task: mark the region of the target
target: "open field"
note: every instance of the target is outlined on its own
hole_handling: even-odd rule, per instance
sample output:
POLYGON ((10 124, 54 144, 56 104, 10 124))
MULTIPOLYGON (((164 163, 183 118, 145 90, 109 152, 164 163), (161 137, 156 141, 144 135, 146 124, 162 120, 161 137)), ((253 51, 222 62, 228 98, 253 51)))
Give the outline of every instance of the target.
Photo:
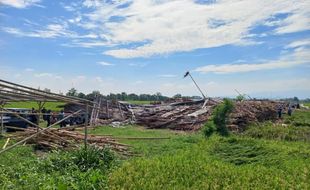
POLYGON ((153 101, 141 101, 137 100, 139 101, 133 100, 129 100, 126 102, 130 102, 128 103, 139 105, 149 104, 153 101))
MULTIPOLYGON (((33 108, 38 109, 38 105, 37 102, 12 102, 7 104, 3 107, 8 108, 29 108, 29 109, 33 108)), ((62 106, 65 104, 61 102, 46 102, 44 106, 47 109, 51 109, 53 111, 60 111, 62 108, 58 106, 62 106)))
MULTIPOLYGON (((87 169, 89 164, 74 160, 82 153, 71 151, 59 151, 51 153, 33 152, 32 146, 21 146, 2 155, 0 161, 0 186, 6 189, 105 189, 227 189, 310 189, 310 148, 309 139, 310 129, 307 125, 308 121, 303 119, 310 117, 310 111, 297 111, 292 118, 285 117, 284 121, 291 121, 287 126, 275 125, 267 122, 255 127, 251 127, 244 133, 240 135, 232 135, 225 137, 214 135, 206 139, 200 131, 193 133, 177 132, 165 129, 153 130, 146 129, 142 127, 130 125, 118 128, 104 126, 88 131, 92 134, 110 134, 121 142, 130 145, 134 155, 127 158, 116 156, 109 157, 111 161, 100 164, 94 168, 87 169), (141 140, 127 139, 136 137, 159 137, 168 139, 141 140), (304 126, 299 123, 306 123, 304 126)), ((0 146, 4 144, 4 139, 0 141, 0 146)), ((90 159, 96 154, 89 154, 90 159)))

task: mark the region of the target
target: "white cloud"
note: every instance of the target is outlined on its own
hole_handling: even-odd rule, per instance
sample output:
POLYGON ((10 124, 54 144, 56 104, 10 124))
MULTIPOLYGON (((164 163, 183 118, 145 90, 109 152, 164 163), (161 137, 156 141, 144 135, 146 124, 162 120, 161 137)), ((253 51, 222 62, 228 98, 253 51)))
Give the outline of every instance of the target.
POLYGON ((3 5, 11 6, 17 8, 25 8, 29 6, 38 5, 36 4, 42 0, 0 0, 0 4, 5 4, 3 5))
POLYGON ((21 30, 17 28, 9 27, 2 27, 2 30, 8 33, 13 34, 17 36, 24 37, 29 37, 46 38, 65 37, 65 36, 69 37, 73 35, 73 33, 71 33, 65 29, 65 27, 59 24, 49 24, 43 29, 35 29, 31 31, 27 31, 27 32, 21 30))
POLYGON ((253 0, 223 0, 210 4, 199 4, 189 0, 160 1, 144 0, 134 0, 127 8, 116 8, 123 4, 131 1, 118 1, 114 4, 110 4, 103 1, 88 1, 83 2, 85 6, 93 8, 93 12, 84 15, 95 28, 105 34, 106 40, 114 44, 128 44, 138 42, 142 44, 129 48, 116 48, 103 52, 105 54, 120 58, 148 57, 153 55, 164 54, 183 51, 189 51, 200 48, 216 47, 229 44, 244 45, 252 45, 262 42, 256 42, 246 38, 250 35, 250 30, 254 27, 265 22, 271 22, 267 20, 278 14, 290 14, 287 18, 280 20, 277 24, 276 33, 283 33, 300 31, 309 29, 309 23, 305 21, 309 20, 309 11, 307 1, 276 0, 271 3, 269 1, 253 0), (114 22, 109 19, 114 17, 123 18, 118 22, 114 22))
POLYGON ((54 75, 50 73, 38 73, 33 75, 38 78, 45 77, 51 77, 54 75))
MULTIPOLYGON (((63 38, 84 39, 94 39, 98 37, 96 34, 92 33, 80 35, 75 32, 69 30, 66 22, 62 23, 58 23, 48 24, 48 25, 44 27, 40 27, 40 25, 36 25, 35 28, 31 28, 27 31, 21 30, 17 28, 11 27, 1 27, 0 29, 5 32, 15 35, 19 37, 23 37, 44 38, 57 38, 55 37, 63 38)), ((77 41, 76 43, 86 47, 89 46, 95 46, 98 44, 92 44, 92 42, 84 42, 77 41)), ((73 40, 72 45, 73 47, 75 43, 73 40)))
POLYGON ((254 71, 265 70, 276 69, 287 68, 296 66, 304 64, 310 64, 310 49, 306 48, 297 48, 291 53, 283 55, 283 56, 276 60, 272 60, 266 61, 263 63, 255 63, 233 64, 213 65, 209 65, 197 68, 193 71, 204 73, 216 73, 220 74, 235 73, 249 72, 254 71))
POLYGON ((295 41, 291 43, 284 47, 287 48, 293 48, 305 46, 309 46, 310 44, 310 38, 306 39, 295 41))
POLYGON ((113 66, 114 64, 102 61, 101 62, 97 62, 99 65, 104 66, 113 66))
MULTIPOLYGON (((261 44, 262 42, 254 40, 256 36, 275 34, 280 34, 310 30, 309 18, 310 12, 309 3, 305 0, 294 1, 290 0, 275 0, 270 3, 270 1, 256 0, 226 0, 214 1, 207 3, 199 3, 193 0, 117 0, 111 1, 89 0, 85 0, 78 3, 61 4, 66 10, 71 12, 75 10, 74 17, 60 24, 54 23, 47 26, 26 31, 17 28, 9 27, 2 28, 3 31, 19 36, 47 38, 69 38, 74 39, 70 42, 61 45, 71 47, 83 47, 87 48, 98 47, 106 47, 110 48, 102 53, 119 58, 149 57, 155 55, 163 55, 178 52, 183 52, 190 51, 201 48, 217 47, 225 45, 254 45, 261 44), (253 35, 250 31, 258 25, 274 26, 274 32, 253 35), (84 30, 76 30, 79 26, 84 30), (81 32, 85 30, 87 34, 81 34, 81 32), (282 17, 277 15, 288 15, 282 17)), ((0 0, 2 2, 37 2, 37 0, 14 0, 0 0)))
POLYGON ((310 6, 309 2, 305 1, 301 1, 298 3, 301 3, 303 7, 303 9, 299 9, 294 11, 294 13, 290 15, 285 19, 281 22, 280 21, 279 26, 276 30, 276 33, 281 34, 296 32, 302 31, 305 30, 310 30, 309 18, 310 16, 310 6))
POLYGON ((81 41, 75 40, 75 41, 68 43, 62 44, 62 46, 69 47, 77 47, 92 48, 97 47, 108 46, 110 45, 106 43, 108 42, 98 41, 99 40, 95 41, 94 40, 90 41, 81 41))

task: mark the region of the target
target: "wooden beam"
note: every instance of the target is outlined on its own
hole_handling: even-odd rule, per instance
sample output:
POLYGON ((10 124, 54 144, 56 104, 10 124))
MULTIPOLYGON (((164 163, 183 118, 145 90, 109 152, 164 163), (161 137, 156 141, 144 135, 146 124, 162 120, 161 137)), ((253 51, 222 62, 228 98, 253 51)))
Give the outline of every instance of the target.
POLYGON ((66 117, 61 120, 60 120, 44 129, 39 131, 36 133, 20 141, 5 149, 0 151, 0 155, 1 154, 15 147, 20 144, 21 144, 34 137, 35 137, 40 134, 52 127, 62 122, 71 117, 77 113, 81 112, 81 110, 80 110, 72 114, 70 114, 70 115, 66 117))

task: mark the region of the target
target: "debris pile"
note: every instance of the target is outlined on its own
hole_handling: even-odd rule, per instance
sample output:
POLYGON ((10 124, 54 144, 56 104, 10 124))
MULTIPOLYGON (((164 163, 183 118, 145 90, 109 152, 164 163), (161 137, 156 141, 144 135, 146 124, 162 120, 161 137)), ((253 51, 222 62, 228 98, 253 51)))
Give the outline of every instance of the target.
POLYGON ((262 121, 272 120, 276 120, 277 118, 277 107, 281 104, 283 108, 284 106, 285 108, 284 103, 273 101, 253 101, 249 100, 247 101, 235 102, 234 105, 234 109, 231 115, 230 116, 230 122, 229 126, 228 126, 230 130, 238 132, 244 131, 247 126, 251 123, 264 122, 262 121))
MULTIPOLYGON (((110 125, 118 127, 122 125, 131 124, 135 124, 145 126, 145 127, 154 129, 161 128, 167 128, 175 130, 197 130, 201 128, 205 122, 209 119, 212 114, 213 110, 223 100, 213 98, 209 98, 205 100, 177 100, 173 102, 167 102, 157 105, 133 105, 126 102, 104 101, 100 109, 99 119, 97 124, 102 125, 110 125)), ((277 108, 280 104, 283 108, 287 107, 283 102, 264 100, 247 100, 245 101, 238 101, 234 102, 234 108, 233 112, 230 116, 229 129, 233 131, 241 132, 251 123, 261 122, 269 120, 277 120, 277 108)), ((74 107, 68 105, 64 108, 72 112, 82 108, 75 105, 74 107)))
MULTIPOLYGON (((71 148, 76 147, 80 144, 84 142, 84 134, 78 132, 70 131, 63 129, 51 128, 26 141, 27 144, 37 144, 40 148, 49 149, 71 148)), ((89 133, 87 140, 88 144, 103 148, 108 147, 115 151, 120 153, 124 155, 129 155, 128 146, 124 144, 118 143, 114 138, 110 136, 96 135, 90 135, 89 133)), ((28 128, 26 129, 21 129, 24 131, 17 132, 14 137, 18 139, 16 140, 21 140, 37 132, 37 128, 28 128)))
POLYGON ((213 109, 219 102, 216 100, 211 99, 207 99, 206 101, 202 100, 198 101, 193 101, 174 103, 167 105, 145 108, 138 108, 134 109, 134 116, 136 120, 136 124, 145 126, 148 128, 167 128, 177 130, 197 130, 209 119, 213 109))

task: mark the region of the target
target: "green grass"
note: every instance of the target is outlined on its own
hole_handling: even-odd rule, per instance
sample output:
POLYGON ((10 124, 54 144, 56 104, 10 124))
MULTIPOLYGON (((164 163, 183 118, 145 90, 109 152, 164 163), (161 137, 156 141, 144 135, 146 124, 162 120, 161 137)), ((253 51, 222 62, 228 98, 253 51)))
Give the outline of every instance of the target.
POLYGON ((149 159, 139 158, 131 160, 125 163, 110 175, 109 181, 110 189, 308 189, 310 184, 310 167, 309 163, 310 147, 308 144, 293 143, 288 144, 279 142, 258 140, 247 138, 233 137, 228 139, 216 136, 214 136, 209 139, 198 143, 192 146, 179 151, 173 155, 167 155, 157 156, 149 159))
POLYGON ((303 103, 304 105, 310 107, 310 103, 303 103))
MULTIPOLYGON (((135 155, 126 159, 117 160, 110 168, 103 167, 95 156, 81 154, 77 154, 73 151, 65 151, 46 153, 39 157, 35 155, 31 146, 20 146, 0 156, 0 189, 182 189, 310 189, 310 128, 303 124, 308 122, 309 112, 294 112, 292 117, 285 116, 283 120, 287 126, 277 125, 266 123, 250 127, 243 135, 230 135, 230 137, 222 137, 214 135, 206 139, 201 132, 190 133, 180 132, 165 129, 155 130, 146 129, 142 127, 129 125, 118 128, 103 126, 89 131, 90 134, 111 135, 116 138, 122 138, 117 141, 130 145, 131 149, 135 155), (123 137, 165 137, 169 139, 151 140, 128 140, 123 137), (92 165, 96 162, 100 165, 92 165)), ((0 148, 2 148, 5 139, 1 139, 0 148)))
POLYGON ((310 110, 295 110, 297 111, 293 111, 292 116, 285 115, 284 118, 284 122, 293 126, 304 127, 310 127, 310 110))
MULTIPOLYGON (((31 101, 29 102, 13 102, 9 103, 4 106, 6 108, 26 108, 30 109, 33 108, 38 109, 38 103, 36 102, 31 101)), ((58 106, 62 106, 65 104, 61 102, 46 102, 44 106, 47 109, 51 109, 53 111, 60 111, 62 108, 58 106)))
POLYGON ((135 140, 119 139, 118 141, 132 146, 132 150, 137 156, 150 157, 155 155, 170 154, 174 154, 177 150, 182 149, 198 142, 199 141, 203 140, 200 134, 195 133, 191 134, 178 132, 175 132, 171 130, 163 129, 155 130, 157 129, 146 129, 142 127, 129 125, 122 128, 115 128, 107 126, 101 127, 90 131, 90 134, 108 134, 114 137, 150 137, 169 138, 167 139, 140 140, 135 140))
POLYGON ((251 126, 248 130, 247 129, 243 135, 255 138, 259 138, 275 140, 295 141, 299 141, 310 142, 310 127, 299 127, 288 125, 289 126, 283 125, 275 125, 271 123, 267 122, 267 123, 251 126))
POLYGON ((134 104, 141 105, 149 104, 153 101, 145 101, 133 100, 129 100, 126 102, 132 103, 130 104, 134 104))

